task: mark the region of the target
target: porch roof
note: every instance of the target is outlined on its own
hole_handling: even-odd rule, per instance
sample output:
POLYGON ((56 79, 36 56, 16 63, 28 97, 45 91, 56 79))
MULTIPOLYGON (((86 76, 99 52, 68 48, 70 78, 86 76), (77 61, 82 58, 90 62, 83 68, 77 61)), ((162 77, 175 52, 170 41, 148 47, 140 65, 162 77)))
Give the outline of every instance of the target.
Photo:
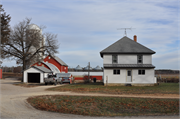
POLYGON ((151 64, 104 64, 104 68, 154 68, 156 67, 151 64))

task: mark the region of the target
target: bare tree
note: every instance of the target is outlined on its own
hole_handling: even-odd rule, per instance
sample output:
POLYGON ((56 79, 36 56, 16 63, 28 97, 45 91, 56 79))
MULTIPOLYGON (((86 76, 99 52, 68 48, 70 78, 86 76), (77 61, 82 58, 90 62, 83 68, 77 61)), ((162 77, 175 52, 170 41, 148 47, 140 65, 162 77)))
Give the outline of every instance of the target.
POLYGON ((14 73, 22 73, 22 67, 20 66, 16 66, 18 67, 14 67, 14 73))
POLYGON ((27 18, 26 19, 14 26, 11 30, 8 41, 3 44, 2 51, 5 55, 7 59, 8 58, 12 60, 16 60, 17 64, 22 64, 23 66, 23 70, 25 70, 27 65, 29 65, 34 62, 41 61, 42 59, 42 55, 54 55, 54 53, 57 53, 58 47, 57 35, 51 34, 52 33, 47 33, 41 34, 41 30, 37 29, 31 29, 29 28, 30 26, 31 19, 27 18))

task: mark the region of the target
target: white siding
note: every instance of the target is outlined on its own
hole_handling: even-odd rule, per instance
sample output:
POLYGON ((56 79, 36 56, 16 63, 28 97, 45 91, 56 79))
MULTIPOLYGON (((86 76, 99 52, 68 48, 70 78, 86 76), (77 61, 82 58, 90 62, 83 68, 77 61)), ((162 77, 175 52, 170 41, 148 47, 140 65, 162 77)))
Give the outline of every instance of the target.
MULTIPOLYGON (((70 73, 74 76, 79 76, 88 75, 88 72, 67 72, 70 73)), ((103 72, 90 72, 90 76, 103 76, 103 72)))
POLYGON ((113 73, 113 69, 104 69, 104 82, 106 85, 106 79, 108 83, 124 83, 124 84, 126 83, 137 84, 135 83, 140 84, 147 84, 156 83, 155 79, 154 78, 154 69, 145 69, 145 75, 139 75, 138 73, 138 69, 132 69, 132 82, 127 82, 127 69, 120 69, 120 75, 114 75, 113 73))
POLYGON ((118 64, 137 64, 137 55, 118 55, 118 64))
POLYGON ((154 77, 154 69, 145 69, 145 75, 139 75, 138 73, 138 69, 134 69, 132 73, 133 78, 132 76, 133 82, 134 83, 156 83, 154 77))
POLYGON ((103 55, 103 64, 112 64, 112 55, 103 55))
POLYGON ((44 73, 44 78, 48 78, 48 74, 50 73, 44 73))
POLYGON ((126 70, 121 69, 120 71, 120 75, 114 75, 113 73, 113 69, 104 69, 104 83, 106 83, 106 79, 108 83, 124 83, 126 80, 126 70))
POLYGON ((143 64, 152 64, 152 55, 143 55, 143 64))
POLYGON ((24 78, 23 82, 26 83, 27 83, 28 79, 28 73, 40 73, 40 83, 44 83, 44 73, 38 70, 33 68, 28 68, 30 69, 25 70, 23 76, 23 80, 24 78))
MULTIPOLYGON (((137 55, 133 55, 129 54, 130 55, 118 55, 118 64, 137 64, 137 55)), ((112 55, 103 55, 103 64, 112 64, 112 55)), ((143 64, 152 64, 152 56, 150 55, 143 55, 143 64)))

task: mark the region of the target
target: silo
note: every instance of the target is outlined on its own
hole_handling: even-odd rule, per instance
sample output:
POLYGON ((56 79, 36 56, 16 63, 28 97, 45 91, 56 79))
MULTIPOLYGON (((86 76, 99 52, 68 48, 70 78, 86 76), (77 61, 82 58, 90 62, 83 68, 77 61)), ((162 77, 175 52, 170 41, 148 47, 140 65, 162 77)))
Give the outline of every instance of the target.
POLYGON ((82 70, 82 66, 81 68, 79 64, 75 69, 76 70, 82 70))
POLYGON ((93 69, 96 70, 102 70, 100 66, 98 65, 93 69))

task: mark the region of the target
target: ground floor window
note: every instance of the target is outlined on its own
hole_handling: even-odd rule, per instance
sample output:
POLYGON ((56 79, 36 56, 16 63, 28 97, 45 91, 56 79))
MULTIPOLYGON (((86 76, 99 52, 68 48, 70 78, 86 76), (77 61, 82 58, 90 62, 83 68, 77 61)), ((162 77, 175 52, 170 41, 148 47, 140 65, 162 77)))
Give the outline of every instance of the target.
POLYGON ((145 75, 145 70, 138 70, 138 74, 141 75, 145 75))
POLYGON ((114 69, 113 72, 113 74, 120 74, 120 70, 118 69, 114 69))

